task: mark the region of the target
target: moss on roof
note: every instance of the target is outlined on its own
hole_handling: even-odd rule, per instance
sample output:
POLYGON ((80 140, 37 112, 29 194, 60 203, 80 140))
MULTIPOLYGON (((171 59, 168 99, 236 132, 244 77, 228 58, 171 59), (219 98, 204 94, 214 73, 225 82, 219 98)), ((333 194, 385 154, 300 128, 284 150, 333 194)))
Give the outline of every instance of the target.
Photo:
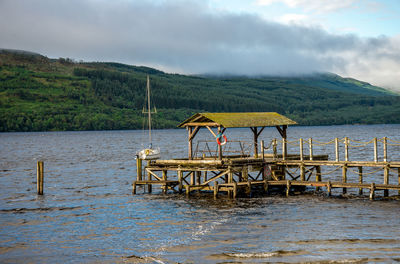
POLYGON ((207 123, 215 123, 222 126, 226 128, 241 127, 260 127, 269 126, 292 125, 297 124, 296 122, 286 117, 275 112, 249 112, 245 113, 198 113, 187 119, 177 127, 185 127, 189 123, 197 123, 195 124, 201 126, 207 123))

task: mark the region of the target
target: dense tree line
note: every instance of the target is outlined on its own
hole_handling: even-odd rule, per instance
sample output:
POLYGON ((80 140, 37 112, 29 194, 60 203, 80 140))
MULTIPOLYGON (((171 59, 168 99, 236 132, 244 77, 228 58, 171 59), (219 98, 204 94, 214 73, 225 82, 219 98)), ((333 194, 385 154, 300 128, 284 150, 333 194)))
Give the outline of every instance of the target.
POLYGON ((173 74, 166 74, 158 70, 115 63, 77 63, 67 59, 51 61, 42 57, 30 57, 21 65, 21 55, 17 55, 18 60, 13 66, 11 57, 8 64, 0 64, 0 131, 92 130, 117 129, 141 129, 144 124, 142 110, 145 104, 146 75, 150 74, 153 104, 158 107, 158 114, 154 116, 154 127, 159 128, 172 128, 195 112, 232 112, 273 111, 286 115, 302 125, 362 124, 383 123, 400 123, 400 97, 389 94, 376 87, 351 79, 344 79, 334 75, 324 75, 297 78, 267 77, 250 78, 244 77, 192 76, 173 74))

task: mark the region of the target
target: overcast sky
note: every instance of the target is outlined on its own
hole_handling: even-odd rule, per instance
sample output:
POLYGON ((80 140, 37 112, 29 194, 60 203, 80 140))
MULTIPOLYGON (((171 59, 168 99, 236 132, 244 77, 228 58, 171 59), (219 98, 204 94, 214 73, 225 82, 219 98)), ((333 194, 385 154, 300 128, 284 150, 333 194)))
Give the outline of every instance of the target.
POLYGON ((347 77, 352 77, 378 85, 400 91, 400 0, 247 0, 112 0, 0 0, 0 48, 19 49, 37 52, 52 58, 67 57, 77 60, 94 61, 112 61, 153 67, 169 72, 192 74, 206 73, 260 75, 288 75, 318 72, 332 72, 347 77))

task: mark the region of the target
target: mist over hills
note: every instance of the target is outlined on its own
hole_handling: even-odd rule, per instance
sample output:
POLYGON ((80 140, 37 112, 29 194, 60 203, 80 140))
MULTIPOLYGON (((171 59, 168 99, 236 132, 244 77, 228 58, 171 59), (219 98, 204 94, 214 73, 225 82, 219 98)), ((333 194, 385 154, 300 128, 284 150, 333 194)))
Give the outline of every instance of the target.
POLYGON ((50 59, 37 53, 2 49, 0 53, 0 131, 92 130, 115 129, 141 129, 143 125, 142 109, 145 102, 146 75, 149 74, 152 88, 152 99, 158 110, 158 114, 154 116, 154 127, 159 128, 172 128, 195 112, 231 112, 272 111, 281 113, 303 125, 364 124, 389 123, 400 123, 400 96, 382 88, 351 78, 343 78, 333 73, 317 73, 310 75, 288 77, 270 76, 194 75, 169 74, 152 68, 111 62, 76 62, 68 58, 50 59))

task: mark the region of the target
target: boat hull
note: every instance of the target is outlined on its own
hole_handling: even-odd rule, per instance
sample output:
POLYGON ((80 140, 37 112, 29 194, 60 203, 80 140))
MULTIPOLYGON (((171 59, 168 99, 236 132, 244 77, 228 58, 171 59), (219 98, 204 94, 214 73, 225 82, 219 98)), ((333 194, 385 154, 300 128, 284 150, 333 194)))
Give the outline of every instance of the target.
POLYGON ((160 149, 155 149, 147 148, 138 152, 137 155, 138 158, 144 160, 152 160, 159 159, 160 157, 160 149))

